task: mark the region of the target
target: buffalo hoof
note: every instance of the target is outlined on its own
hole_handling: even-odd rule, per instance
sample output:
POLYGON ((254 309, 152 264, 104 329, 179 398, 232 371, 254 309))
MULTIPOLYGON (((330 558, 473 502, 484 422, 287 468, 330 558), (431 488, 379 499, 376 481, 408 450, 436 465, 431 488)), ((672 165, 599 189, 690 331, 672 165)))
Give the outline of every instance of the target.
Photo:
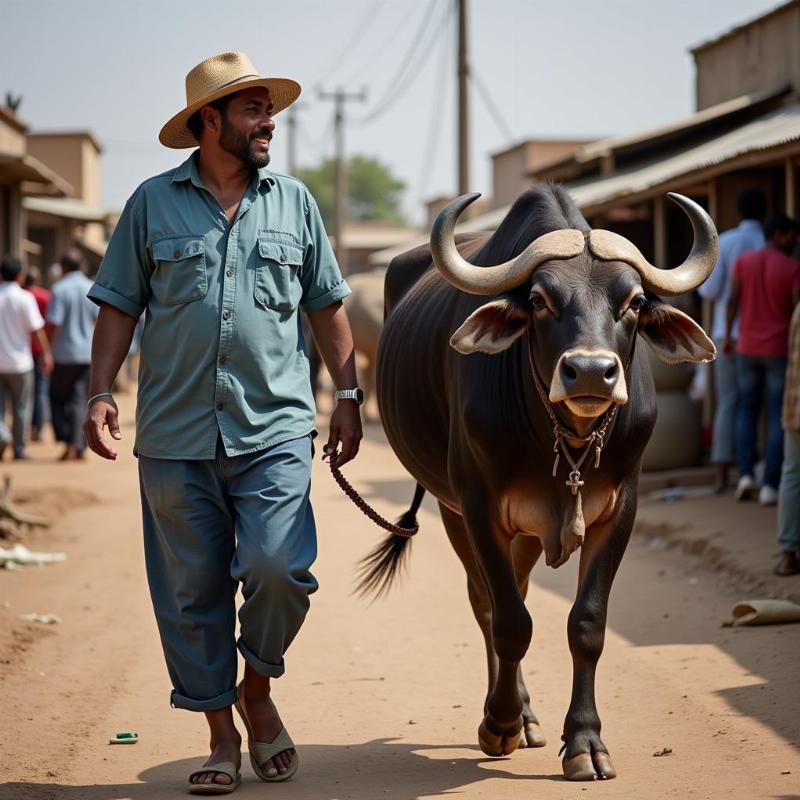
MULTIPOLYGON (((498 734, 487 725, 488 714, 481 723, 478 730, 478 738, 480 747, 485 754, 494 757, 500 757, 509 755, 515 751, 520 744, 523 731, 521 721, 519 725, 513 728, 501 728, 498 734)), ((492 723, 492 728, 497 728, 496 723, 492 723)))
POLYGON ((520 739, 518 748, 531 748, 542 747, 547 744, 547 740, 540 727, 538 722, 532 721, 528 721, 524 723, 523 734, 520 739))
POLYGON ((612 762, 608 753, 600 751, 596 751, 591 754, 587 753, 580 753, 570 758, 564 758, 562 764, 564 775, 567 780, 576 781, 606 780, 615 778, 617 774, 612 762))

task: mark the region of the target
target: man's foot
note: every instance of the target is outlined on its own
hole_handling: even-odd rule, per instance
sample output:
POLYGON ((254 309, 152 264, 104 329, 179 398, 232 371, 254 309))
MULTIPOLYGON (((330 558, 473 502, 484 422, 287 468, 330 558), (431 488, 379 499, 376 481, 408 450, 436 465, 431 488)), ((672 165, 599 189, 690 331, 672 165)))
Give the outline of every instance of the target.
MULTIPOLYGON (((222 740, 212 745, 211 753, 204 766, 211 764, 219 764, 223 762, 232 762, 239 770, 241 765, 241 747, 242 741, 240 735, 238 738, 222 740)), ((191 778, 191 784, 207 784, 216 783, 228 786, 232 782, 229 776, 223 773, 211 771, 206 773, 199 773, 191 778)))
POLYGON ((777 504, 778 500, 778 493, 776 489, 766 484, 761 487, 759 492, 758 499, 759 504, 763 506, 772 506, 777 504))
MULTIPOLYGON (((249 693, 244 683, 239 686, 239 703, 249 725, 253 741, 270 743, 277 737, 283 726, 276 708, 268 694, 264 695, 262 687, 258 687, 259 694, 255 695, 249 693)), ((289 749, 260 764, 262 770, 268 777, 275 777, 286 773, 296 757, 294 749, 289 749)))
POLYGON ((756 485, 752 476, 748 475, 744 475, 739 479, 735 493, 735 497, 737 501, 745 501, 753 499, 756 489, 756 485))
POLYGON ((728 488, 728 463, 719 463, 715 465, 715 473, 714 477, 713 490, 715 494, 723 494, 728 488))
POLYGON ((782 552, 780 558, 773 571, 777 576, 791 576, 800 573, 800 560, 795 552, 782 552))

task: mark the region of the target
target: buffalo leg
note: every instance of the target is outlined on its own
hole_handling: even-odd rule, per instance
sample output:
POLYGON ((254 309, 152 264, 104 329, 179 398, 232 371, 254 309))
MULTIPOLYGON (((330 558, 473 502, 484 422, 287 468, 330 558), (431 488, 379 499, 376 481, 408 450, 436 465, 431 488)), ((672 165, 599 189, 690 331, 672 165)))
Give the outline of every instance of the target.
POLYGON ((564 747, 563 770, 568 780, 587 780, 613 778, 616 772, 607 750, 600 737, 601 722, 596 708, 595 691, 596 667, 603 649, 608 601, 613 580, 629 539, 636 512, 636 482, 635 478, 622 488, 615 515, 608 521, 594 525, 588 529, 581 553, 577 595, 568 620, 568 638, 573 660, 573 682, 571 702, 564 724, 564 747))
MULTIPOLYGON (((542 552, 542 543, 537 537, 518 535, 513 540, 511 548, 513 564, 519 592, 524 602, 526 598, 530 582, 530 574, 542 552)), ((524 682, 521 665, 517 669, 517 680, 518 688, 523 704, 523 735, 520 740, 519 747, 543 747, 547 742, 546 738, 541 730, 537 716, 533 711, 530 704, 530 695, 524 682)))
POLYGON ((467 535, 488 591, 492 612, 491 629, 493 649, 497 657, 497 677, 487 699, 485 717, 479 728, 479 743, 485 754, 495 756, 508 755, 517 748, 523 729, 523 704, 518 685, 518 667, 530 644, 532 633, 532 622, 518 588, 511 555, 511 539, 497 528, 488 511, 493 505, 490 500, 473 491, 463 505, 464 519, 467 535))

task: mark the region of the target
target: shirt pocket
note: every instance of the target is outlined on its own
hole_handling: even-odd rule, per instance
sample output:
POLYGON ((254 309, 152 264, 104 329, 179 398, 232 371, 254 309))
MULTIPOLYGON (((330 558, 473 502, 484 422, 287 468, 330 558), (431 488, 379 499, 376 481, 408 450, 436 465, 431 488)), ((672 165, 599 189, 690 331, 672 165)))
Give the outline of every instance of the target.
POLYGON ((259 238, 254 289, 254 296, 258 304, 265 308, 283 312, 293 311, 299 304, 302 294, 302 287, 299 274, 303 261, 303 250, 300 246, 277 241, 259 238))
POLYGON ((152 252, 155 269, 151 277, 151 288, 156 299, 163 305, 177 305, 201 299, 207 294, 208 284, 205 260, 205 242, 202 236, 186 235, 165 238, 153 243, 152 252))

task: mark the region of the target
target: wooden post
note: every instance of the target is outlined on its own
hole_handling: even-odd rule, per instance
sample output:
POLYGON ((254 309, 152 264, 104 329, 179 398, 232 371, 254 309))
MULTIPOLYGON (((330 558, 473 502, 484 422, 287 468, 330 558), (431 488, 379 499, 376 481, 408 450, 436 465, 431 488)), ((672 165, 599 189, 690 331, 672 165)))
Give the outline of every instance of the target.
POLYGON ((653 205, 653 223, 654 245, 654 264, 658 267, 664 269, 667 265, 668 252, 667 237, 666 202, 663 195, 659 195, 654 198, 653 205))
POLYGON ((796 168, 793 157, 787 157, 784 162, 785 168, 785 201, 786 213, 789 217, 796 218, 797 210, 797 193, 796 168))
POLYGON ((458 0, 458 36, 457 59, 458 97, 458 121, 457 125, 458 147, 458 194, 462 195, 468 193, 470 189, 469 163, 469 100, 468 83, 469 73, 467 49, 467 0, 458 0))

